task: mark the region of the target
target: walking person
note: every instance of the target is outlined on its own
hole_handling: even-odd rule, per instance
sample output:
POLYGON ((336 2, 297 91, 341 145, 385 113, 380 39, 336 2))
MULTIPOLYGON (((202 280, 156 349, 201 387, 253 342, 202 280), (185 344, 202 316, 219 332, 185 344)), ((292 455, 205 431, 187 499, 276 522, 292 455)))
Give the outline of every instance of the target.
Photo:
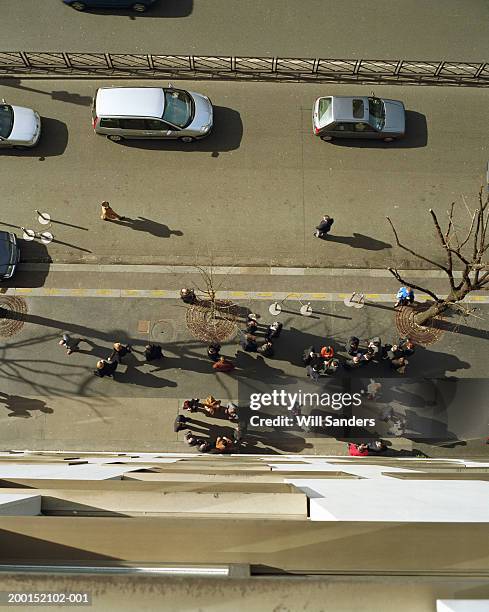
POLYGON ((257 352, 261 354, 265 357, 270 357, 270 358, 274 356, 274 352, 273 343, 268 338, 257 350, 257 352))
POLYGON ((414 301, 414 292, 412 288, 402 286, 398 291, 396 297, 396 303, 394 307, 395 309, 399 306, 404 306, 411 305, 414 301))
POLYGON ((113 344, 113 351, 109 359, 112 361, 115 360, 119 361, 119 363, 122 363, 122 358, 127 354, 132 352, 132 348, 131 345, 124 345, 118 341, 113 344))
POLYGON ((220 358, 220 354, 221 346, 218 342, 214 342, 208 345, 207 352, 208 356, 212 361, 217 362, 220 358))
POLYGON ((278 338, 280 336, 283 326, 282 322, 277 321, 275 321, 267 327, 265 334, 265 338, 266 340, 270 340, 278 338))
POLYGON ((118 365, 118 361, 113 361, 102 359, 97 362, 96 367, 97 368, 94 372, 95 375, 102 378, 106 376, 113 378, 118 365))
POLYGON ((328 215, 324 215, 321 221, 317 227, 316 225, 316 230, 313 235, 318 238, 327 238, 328 233, 329 233, 334 222, 334 219, 328 215))
POLYGON ((246 327, 246 332, 249 334, 255 334, 258 328, 258 321, 259 315, 258 315, 254 313, 249 313, 247 318, 246 327))
POLYGON ((101 204, 102 211, 101 212, 101 219, 107 221, 113 221, 126 220, 126 217, 121 216, 114 211, 111 207, 108 201, 103 201, 101 204))
POLYGON ((64 333, 61 340, 59 341, 59 345, 65 347, 67 355, 71 355, 74 351, 78 351, 80 342, 86 342, 85 338, 73 338, 68 333, 64 333))
POLYGON ((184 303, 189 304, 195 304, 197 300, 194 289, 190 288, 182 288, 180 291, 180 298, 184 303))
POLYGON ((240 339, 240 344, 243 350, 247 352, 256 352, 258 348, 258 346, 255 335, 250 334, 246 334, 240 339))
POLYGON ((234 364, 229 360, 228 360, 224 357, 220 357, 218 361, 215 362, 212 366, 214 370, 227 373, 232 372, 235 368, 234 364))
POLYGON ((360 342, 359 338, 352 336, 350 338, 346 348, 347 348, 347 351, 348 355, 352 356, 352 357, 357 355, 359 351, 359 346, 360 342))
POLYGON ((145 346, 144 355, 147 362, 155 360, 162 359, 163 355, 162 350, 160 346, 155 344, 149 344, 145 346))

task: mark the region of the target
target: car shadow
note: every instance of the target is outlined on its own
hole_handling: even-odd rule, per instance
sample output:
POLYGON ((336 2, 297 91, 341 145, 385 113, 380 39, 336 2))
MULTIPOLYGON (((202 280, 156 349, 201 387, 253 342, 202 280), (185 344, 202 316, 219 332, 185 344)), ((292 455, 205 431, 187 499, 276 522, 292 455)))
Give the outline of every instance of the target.
POLYGON ((231 151, 239 148, 242 139, 243 131, 243 126, 240 114, 234 110, 226 107, 214 106, 214 125, 213 130, 209 136, 201 140, 190 143, 184 143, 178 140, 124 140, 115 144, 119 144, 127 147, 144 149, 148 150, 198 152, 211 152, 213 157, 217 157, 220 152, 231 151))
POLYGON ((337 146, 345 146, 359 148, 378 148, 382 149, 397 148, 419 148, 427 146, 428 138, 426 116, 418 112, 406 110, 406 132, 404 137, 390 142, 385 142, 381 140, 343 139, 339 138, 327 142, 327 144, 333 144, 337 146))
POLYGON ((116 10, 91 8, 84 11, 85 14, 108 15, 119 15, 124 17, 128 17, 133 20, 140 17, 159 18, 179 18, 191 15, 193 8, 193 0, 159 0, 145 12, 141 13, 136 12, 129 9, 120 9, 116 10))
POLYGON ((2 153, 10 156, 23 157, 38 157, 41 162, 46 158, 62 155, 66 148, 68 141, 68 130, 66 124, 56 119, 45 117, 41 117, 41 134, 39 142, 35 147, 27 149, 20 149, 10 148, 2 149, 2 153))

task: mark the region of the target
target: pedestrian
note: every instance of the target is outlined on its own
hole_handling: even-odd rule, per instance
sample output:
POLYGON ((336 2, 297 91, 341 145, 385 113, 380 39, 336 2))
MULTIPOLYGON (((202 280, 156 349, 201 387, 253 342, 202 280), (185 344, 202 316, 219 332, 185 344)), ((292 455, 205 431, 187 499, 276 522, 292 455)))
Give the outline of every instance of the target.
POLYGON ((268 339, 256 350, 265 357, 270 357, 270 358, 274 356, 274 352, 273 343, 268 339))
POLYGON ((399 306, 405 306, 414 302, 414 292, 412 288, 402 286, 398 291, 396 297, 397 300, 394 308, 397 308, 399 306))
POLYGON ((215 446, 215 450, 219 453, 232 452, 234 445, 233 440, 226 436, 219 436, 216 440, 215 446))
POLYGON ((310 346, 303 351, 302 361, 303 361, 304 366, 308 366, 311 365, 319 360, 319 355, 316 351, 314 346, 310 346))
POLYGON ((178 432, 186 427, 187 419, 188 418, 183 415, 177 415, 177 416, 174 422, 174 432, 178 432))
POLYGON ((114 211, 111 207, 108 201, 103 201, 101 204, 102 209, 101 214, 101 219, 106 221, 125 220, 126 217, 121 216, 114 211))
POLYGON ((278 338, 280 336, 283 326, 282 322, 277 321, 275 321, 267 327, 265 334, 265 339, 270 340, 278 338))
POLYGON ((340 362, 337 358, 332 358, 324 363, 323 369, 323 373, 327 375, 331 375, 335 373, 338 370, 340 362))
POLYGON ((228 360, 224 357, 220 357, 218 361, 215 362, 212 366, 214 370, 227 373, 233 371, 235 368, 234 364, 229 360, 228 360))
POLYGON ((231 402, 230 401, 224 411, 225 414, 229 420, 234 422, 238 421, 239 418, 237 410, 237 406, 233 403, 231 402))
POLYGON ((402 356, 407 357, 413 355, 415 351, 415 345, 413 341, 408 338, 400 338, 398 342, 398 346, 400 350, 401 352, 402 350, 402 356))
POLYGON ((191 431, 187 431, 185 434, 184 439, 187 444, 191 446, 195 446, 199 444, 200 440, 193 435, 191 431))
POLYGON ((343 363, 343 367, 346 369, 355 369, 359 367, 365 363, 362 358, 362 354, 357 354, 352 357, 352 358, 347 360, 343 363))
POLYGON ((373 337, 368 343, 368 347, 366 348, 371 349, 371 350, 373 354, 373 360, 377 362, 380 358, 382 354, 382 348, 381 339, 378 337, 373 337))
POLYGON ((348 452, 350 456, 368 456, 369 452, 368 445, 363 443, 361 444, 349 443, 348 446, 348 452))
POLYGON ((370 379, 369 385, 367 387, 367 399, 372 400, 370 401, 375 401, 380 394, 382 388, 382 384, 377 382, 373 379, 370 379))
POLYGON ((391 362, 391 368, 393 369, 399 374, 403 375, 409 362, 408 361, 405 357, 401 356, 402 357, 392 359, 391 362))
POLYGON ((353 357, 353 356, 357 355, 359 348, 360 341, 357 337, 351 336, 348 342, 347 349, 348 356, 349 355, 353 357))
POLYGON ((240 344, 244 351, 249 352, 256 352, 258 348, 258 343, 257 345, 256 337, 251 334, 245 334, 240 341, 240 344))
POLYGON ((149 344, 145 346, 144 356, 147 362, 163 358, 163 354, 160 346, 155 344, 149 344))
POLYGON ((246 332, 249 334, 255 334, 258 328, 257 315, 250 313, 248 316, 246 324, 246 332))
POLYGON ((220 358, 220 354, 221 346, 218 342, 213 342, 208 345, 207 352, 208 356, 212 361, 217 362, 220 358))
POLYGON ((210 451, 211 449, 211 445, 209 441, 201 441, 198 447, 199 452, 205 453, 210 451))
POLYGON ((203 402, 204 411, 210 416, 215 416, 219 414, 222 410, 221 401, 216 399, 210 394, 203 402))
POLYGON ((194 304, 197 300, 194 289, 190 288, 182 288, 180 291, 180 297, 183 302, 187 304, 194 304))
POLYGON ((199 406, 199 400, 198 398, 194 398, 189 400, 184 400, 182 408, 192 413, 197 411, 199 406))
POLYGON ((392 361, 392 360, 397 359, 403 356, 403 352, 401 348, 396 344, 392 345, 386 345, 386 358, 392 361))
POLYGON ((316 226, 316 230, 313 235, 318 238, 327 238, 328 233, 329 233, 335 220, 328 215, 324 215, 318 226, 316 226))
POLYGON ((73 338, 68 333, 64 333, 61 340, 59 341, 59 345, 65 347, 67 355, 71 355, 74 351, 78 351, 80 342, 86 342, 85 338, 73 338))
POLYGON ((382 440, 373 440, 375 441, 368 442, 366 445, 369 452, 369 454, 383 454, 387 451, 387 447, 386 443, 382 440))
POLYGON ((333 358, 334 356, 334 350, 332 346, 323 346, 320 351, 320 355, 324 360, 328 360, 333 358))
POLYGON ((97 368, 94 372, 95 375, 102 378, 106 376, 110 377, 114 377, 114 374, 117 368, 118 363, 117 361, 113 361, 102 359, 97 362, 96 367, 97 368))
POLYGON ((110 360, 116 360, 122 363, 122 358, 129 353, 133 351, 131 345, 124 345, 118 341, 113 344, 113 351, 110 357, 110 360))

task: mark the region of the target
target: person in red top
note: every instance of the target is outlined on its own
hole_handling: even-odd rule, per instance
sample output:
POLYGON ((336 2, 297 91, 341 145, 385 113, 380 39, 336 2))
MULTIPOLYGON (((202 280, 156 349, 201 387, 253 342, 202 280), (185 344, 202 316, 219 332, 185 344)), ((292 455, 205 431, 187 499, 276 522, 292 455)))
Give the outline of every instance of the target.
POLYGON ((223 357, 220 357, 220 359, 214 363, 212 367, 217 371, 225 372, 229 372, 233 371, 235 367, 233 363, 231 361, 227 360, 223 357))
POLYGON ((327 359, 328 360, 334 357, 334 350, 332 346, 323 346, 321 349, 320 354, 323 359, 327 359))
POLYGON ((348 452, 350 456, 368 456, 369 452, 367 444, 357 444, 352 443, 348 444, 348 452))

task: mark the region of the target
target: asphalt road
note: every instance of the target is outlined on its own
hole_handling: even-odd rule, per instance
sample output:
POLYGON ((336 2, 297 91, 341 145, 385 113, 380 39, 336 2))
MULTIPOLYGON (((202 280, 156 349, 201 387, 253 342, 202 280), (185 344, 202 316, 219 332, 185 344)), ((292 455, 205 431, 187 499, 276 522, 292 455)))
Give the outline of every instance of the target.
MULTIPOLYGON (((483 181, 489 152, 485 129, 487 106, 485 90, 462 88, 376 86, 377 95, 403 99, 408 110, 407 137, 395 144, 361 141, 324 143, 311 134, 311 109, 315 97, 326 94, 369 93, 369 88, 342 85, 184 82, 183 86, 209 94, 215 106, 215 129, 209 138, 191 145, 173 142, 133 141, 118 145, 92 133, 90 112, 91 100, 96 87, 108 82, 13 80, 3 82, 0 92, 10 102, 35 108, 42 114, 44 130, 39 146, 31 151, 2 151, 2 180, 3 228, 33 227, 39 229, 34 209, 44 209, 52 215, 55 242, 47 247, 31 244, 23 250, 26 260, 52 259, 67 262, 176 263, 192 264, 211 254, 216 264, 382 268, 395 262, 402 268, 419 268, 422 263, 391 248, 394 239, 385 218, 388 214, 398 226, 402 239, 430 256, 440 256, 427 210, 431 206, 443 216, 450 202, 465 196, 471 206, 483 181), (135 220, 124 226, 99 220, 99 202, 109 200, 116 211, 135 220), (313 229, 325 212, 336 219, 328 242, 313 239, 313 229)), ((459 228, 463 229, 468 217, 462 204, 459 228)))
POLYGON ((160 0, 149 13, 135 16, 132 12, 95 12, 79 13, 62 4, 60 0, 2 0, 2 50, 7 51, 23 51, 136 52, 174 54, 347 58, 482 61, 488 59, 489 7, 485 0, 329 0, 181 0, 160 0))

